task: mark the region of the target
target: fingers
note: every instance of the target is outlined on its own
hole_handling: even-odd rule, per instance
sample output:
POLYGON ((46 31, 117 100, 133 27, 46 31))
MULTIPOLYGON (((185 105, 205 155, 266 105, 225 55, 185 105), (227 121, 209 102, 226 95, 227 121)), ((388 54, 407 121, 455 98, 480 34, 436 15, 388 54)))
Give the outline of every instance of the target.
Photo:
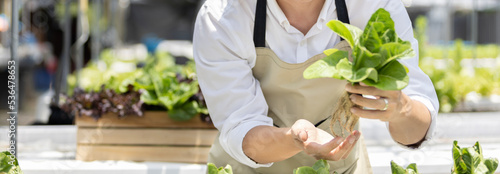
POLYGON ((350 96, 350 100, 355 104, 364 107, 366 107, 381 110, 382 110, 385 108, 386 104, 384 100, 384 98, 380 98, 376 99, 366 98, 360 95, 356 94, 351 94, 350 96))
POLYGON ((372 86, 367 86, 363 84, 362 85, 358 84, 352 85, 351 83, 347 83, 349 84, 346 84, 345 89, 347 92, 358 94, 368 95, 379 96, 387 98, 389 98, 395 95, 398 91, 386 91, 376 88, 372 86))
POLYGON ((342 137, 336 137, 329 142, 325 144, 325 147, 328 147, 323 150, 327 153, 328 153, 335 149, 336 148, 346 140, 342 137))
POLYGON ((354 103, 356 107, 351 107, 351 112, 356 115, 363 118, 374 119, 378 119, 385 122, 395 119, 402 113, 407 112, 409 107, 405 106, 411 106, 407 96, 400 90, 390 91, 381 90, 374 87, 368 86, 362 83, 354 85, 348 84, 346 86, 346 90, 351 93, 350 100, 354 103), (371 98, 366 98, 361 95, 370 95, 375 96, 375 99, 371 98), (375 110, 363 109, 363 107, 377 109, 375 110))
POLYGON ((307 141, 308 137, 308 134, 306 130, 303 130, 299 132, 298 136, 299 140, 301 140, 303 142, 307 141))
POLYGON ((374 87, 368 86, 362 86, 358 84, 352 85, 351 83, 347 83, 349 84, 346 84, 345 89, 347 92, 358 94, 371 95, 378 96, 382 96, 383 93, 384 95, 384 91, 381 90, 374 87))
MULTIPOLYGON (((367 110, 355 107, 353 107, 352 106, 351 111, 354 115, 364 118, 371 119, 377 119, 385 122, 389 121, 389 112, 385 111, 375 110, 367 110)), ((389 107, 390 109, 390 106, 389 107)))
POLYGON ((304 119, 298 119, 291 128, 293 135, 294 133, 295 138, 303 142, 307 141, 308 137, 312 136, 309 134, 314 134, 314 130, 316 129, 314 125, 308 121, 304 119))
POLYGON ((303 119, 298 119, 291 128, 291 132, 295 141, 297 147, 301 148, 302 150, 304 147, 304 143, 311 137, 315 137, 317 133, 316 134, 316 129, 314 125, 308 121, 303 119))
POLYGON ((360 132, 358 131, 352 131, 354 132, 350 135, 340 143, 337 147, 330 151, 327 155, 322 158, 323 159, 334 161, 336 161, 347 158, 350 153, 358 140, 360 136, 360 132))
POLYGON ((353 133, 349 136, 346 139, 337 149, 338 149, 337 152, 332 151, 331 154, 333 158, 332 160, 339 160, 347 158, 353 148, 357 142, 358 138, 359 140, 360 135, 359 131, 353 131, 353 133))
POLYGON ((323 157, 324 156, 337 147, 344 141, 344 137, 335 137, 335 138, 328 133, 320 129, 318 132, 319 132, 316 137, 312 137, 312 135, 310 135, 308 140, 304 142, 304 149, 306 153, 318 159, 322 159, 323 157))
POLYGON ((360 133, 357 131, 354 132, 355 136, 351 137, 352 138, 347 141, 351 144, 353 144, 350 147, 350 148, 347 152, 346 154, 345 152, 341 159, 346 159, 349 155, 352 150, 355 146, 355 145, 359 139, 360 137, 360 133))

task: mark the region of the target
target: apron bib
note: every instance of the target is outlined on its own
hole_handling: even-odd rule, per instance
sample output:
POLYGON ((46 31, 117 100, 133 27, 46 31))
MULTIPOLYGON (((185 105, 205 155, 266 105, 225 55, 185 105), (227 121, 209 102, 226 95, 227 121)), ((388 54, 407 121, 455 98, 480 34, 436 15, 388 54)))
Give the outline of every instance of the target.
MULTIPOLYGON (((302 63, 296 64, 287 63, 281 60, 272 50, 264 47, 265 41, 265 25, 258 24, 265 24, 265 13, 266 9, 265 0, 258 0, 256 15, 256 25, 254 31, 254 41, 256 45, 256 49, 257 57, 255 66, 252 70, 254 76, 260 83, 264 96, 269 107, 268 116, 272 118, 275 126, 280 127, 290 127, 299 119, 305 119, 316 125, 320 129, 330 132, 329 124, 334 108, 344 91, 346 81, 329 78, 313 79, 307 80, 303 78, 303 72, 309 65, 327 56, 322 53, 315 56, 302 63)), ((317 160, 303 152, 298 153, 292 157, 280 162, 276 162, 270 167, 252 168, 238 162, 225 152, 219 143, 217 136, 210 151, 208 162, 214 163, 217 166, 224 166, 230 164, 235 174, 253 174, 257 173, 268 174, 292 174, 294 169, 303 166, 312 166, 317 160)), ((330 165, 330 170, 340 173, 345 173, 368 174, 372 173, 363 136, 361 136, 354 148, 346 159, 337 161, 328 161, 330 165)), ((334 47, 340 50, 345 50, 351 53, 351 49, 346 41, 342 41, 334 47)), ((342 128, 337 126, 333 128, 338 131, 342 128)), ((360 124, 356 124, 355 130, 358 130, 360 124)))

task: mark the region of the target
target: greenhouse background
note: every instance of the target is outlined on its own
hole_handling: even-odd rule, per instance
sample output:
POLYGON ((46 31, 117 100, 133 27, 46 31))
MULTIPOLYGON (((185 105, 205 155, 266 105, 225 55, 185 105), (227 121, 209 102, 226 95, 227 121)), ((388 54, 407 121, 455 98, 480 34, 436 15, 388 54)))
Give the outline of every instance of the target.
MULTIPOLYGON (((0 85, 0 152, 9 149, 9 112, 13 111, 9 104, 10 88, 7 84, 10 77, 9 60, 15 60, 18 74, 17 105, 17 157, 23 173, 206 173, 206 156, 198 156, 209 148, 212 140, 199 139, 204 136, 213 137, 217 131, 211 125, 203 98, 195 78, 192 43, 193 24, 203 0, 23 0, 0 0, 0 78, 5 85, 0 85), (85 154, 109 151, 94 143, 112 144, 122 129, 139 130, 138 126, 124 127, 112 121, 91 125, 92 120, 106 120, 107 112, 117 113, 112 117, 129 118, 123 115, 154 115, 160 113, 168 114, 173 121, 194 119, 199 126, 178 129, 190 129, 187 135, 197 139, 189 152, 175 155, 196 156, 195 160, 175 156, 170 159, 134 158, 134 153, 127 157, 85 154), (104 100, 115 105, 131 106, 131 108, 110 107, 97 103, 104 100), (82 131, 96 131, 90 137, 97 137, 98 141, 82 139, 89 136, 82 131), (93 119, 78 121, 78 115, 88 115, 93 119), (117 130, 108 135, 105 131, 117 125, 117 130), (134 109, 135 106, 146 107, 148 111, 134 109), (102 141, 103 136, 117 136, 102 141), (17 32, 12 32, 13 28, 18 28, 17 32), (91 106, 82 106, 82 102, 91 106)), ((469 147, 480 141, 485 158, 500 158, 500 59, 500 0, 407 0, 407 9, 413 24, 415 37, 419 42, 419 55, 420 67, 433 81, 440 103, 440 111, 434 138, 418 150, 408 150, 393 142, 383 123, 361 119, 361 131, 364 135, 374 173, 389 173, 391 160, 403 166, 416 162, 420 173, 449 173, 453 165, 452 144, 455 139, 461 147, 469 147)), ((152 129, 163 131, 178 131, 177 128, 143 125, 145 132, 152 129)), ((185 144, 169 144, 164 147, 189 146, 185 144)), ((128 135, 124 136, 143 136, 147 134, 128 135)), ((137 144, 126 144, 127 148, 137 144)))

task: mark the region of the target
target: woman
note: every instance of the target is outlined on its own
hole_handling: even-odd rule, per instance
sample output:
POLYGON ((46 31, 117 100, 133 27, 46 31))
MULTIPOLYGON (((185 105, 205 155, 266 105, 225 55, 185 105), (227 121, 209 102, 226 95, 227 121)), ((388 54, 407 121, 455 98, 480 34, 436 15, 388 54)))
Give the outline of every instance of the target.
POLYGON ((378 8, 384 8, 390 12, 395 24, 396 31, 401 38, 411 42, 414 50, 418 50, 416 41, 413 37, 411 23, 401 0, 320 0, 268 0, 266 5, 266 0, 207 0, 199 12, 194 31, 194 55, 197 67, 198 79, 203 92, 214 124, 220 132, 210 152, 209 161, 219 166, 231 165, 235 173, 292 173, 293 169, 305 165, 312 166, 317 159, 325 159, 329 161, 332 170, 341 173, 372 173, 366 152, 366 148, 358 131, 354 131, 347 137, 333 137, 327 130, 330 116, 337 101, 344 90, 352 93, 351 99, 355 104, 379 110, 365 110, 354 106, 351 111, 362 118, 377 119, 387 123, 390 134, 397 143, 410 147, 417 147, 423 142, 431 138, 438 106, 437 98, 431 80, 418 68, 418 57, 399 61, 409 68, 410 84, 401 91, 385 91, 362 85, 350 85, 343 81, 332 79, 320 79, 306 80, 301 77, 306 67, 325 56, 321 51, 334 47, 347 50, 346 42, 341 42, 339 36, 325 26, 327 22, 334 19, 339 19, 363 29, 371 16, 378 8), (376 99, 363 98, 361 94, 378 96, 376 99))

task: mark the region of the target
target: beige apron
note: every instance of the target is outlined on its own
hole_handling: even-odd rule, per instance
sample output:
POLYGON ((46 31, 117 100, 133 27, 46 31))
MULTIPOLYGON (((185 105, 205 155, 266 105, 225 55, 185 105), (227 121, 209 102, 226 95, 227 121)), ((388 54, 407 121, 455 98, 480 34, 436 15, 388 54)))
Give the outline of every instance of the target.
MULTIPOLYGON (((257 53, 256 66, 252 69, 255 77, 259 81, 267 103, 269 106, 268 116, 272 118, 275 125, 282 127, 290 127, 299 119, 305 119, 315 124, 327 118, 329 118, 317 127, 330 132, 329 126, 331 115, 336 104, 343 92, 347 82, 331 78, 312 79, 308 80, 304 79, 302 74, 307 67, 316 61, 326 56, 323 53, 315 56, 303 63, 295 64, 287 63, 278 58, 274 52, 268 48, 260 47, 256 48, 257 53)), ((252 174, 256 173, 271 174, 292 174, 294 169, 303 166, 312 166, 317 160, 303 152, 301 152, 290 158, 280 162, 276 162, 270 167, 263 167, 254 169, 238 162, 228 155, 219 144, 219 137, 217 136, 210 152, 208 161, 218 166, 222 166, 231 165, 235 174, 252 174)), ((331 172, 345 173, 368 174, 372 172, 363 138, 362 136, 346 159, 338 161, 329 161, 331 172)), ((346 41, 342 41, 334 48, 350 51, 350 47, 346 41)), ((360 125, 355 125, 357 131, 360 125)), ((336 127, 335 130, 340 130, 340 127, 336 127)))

